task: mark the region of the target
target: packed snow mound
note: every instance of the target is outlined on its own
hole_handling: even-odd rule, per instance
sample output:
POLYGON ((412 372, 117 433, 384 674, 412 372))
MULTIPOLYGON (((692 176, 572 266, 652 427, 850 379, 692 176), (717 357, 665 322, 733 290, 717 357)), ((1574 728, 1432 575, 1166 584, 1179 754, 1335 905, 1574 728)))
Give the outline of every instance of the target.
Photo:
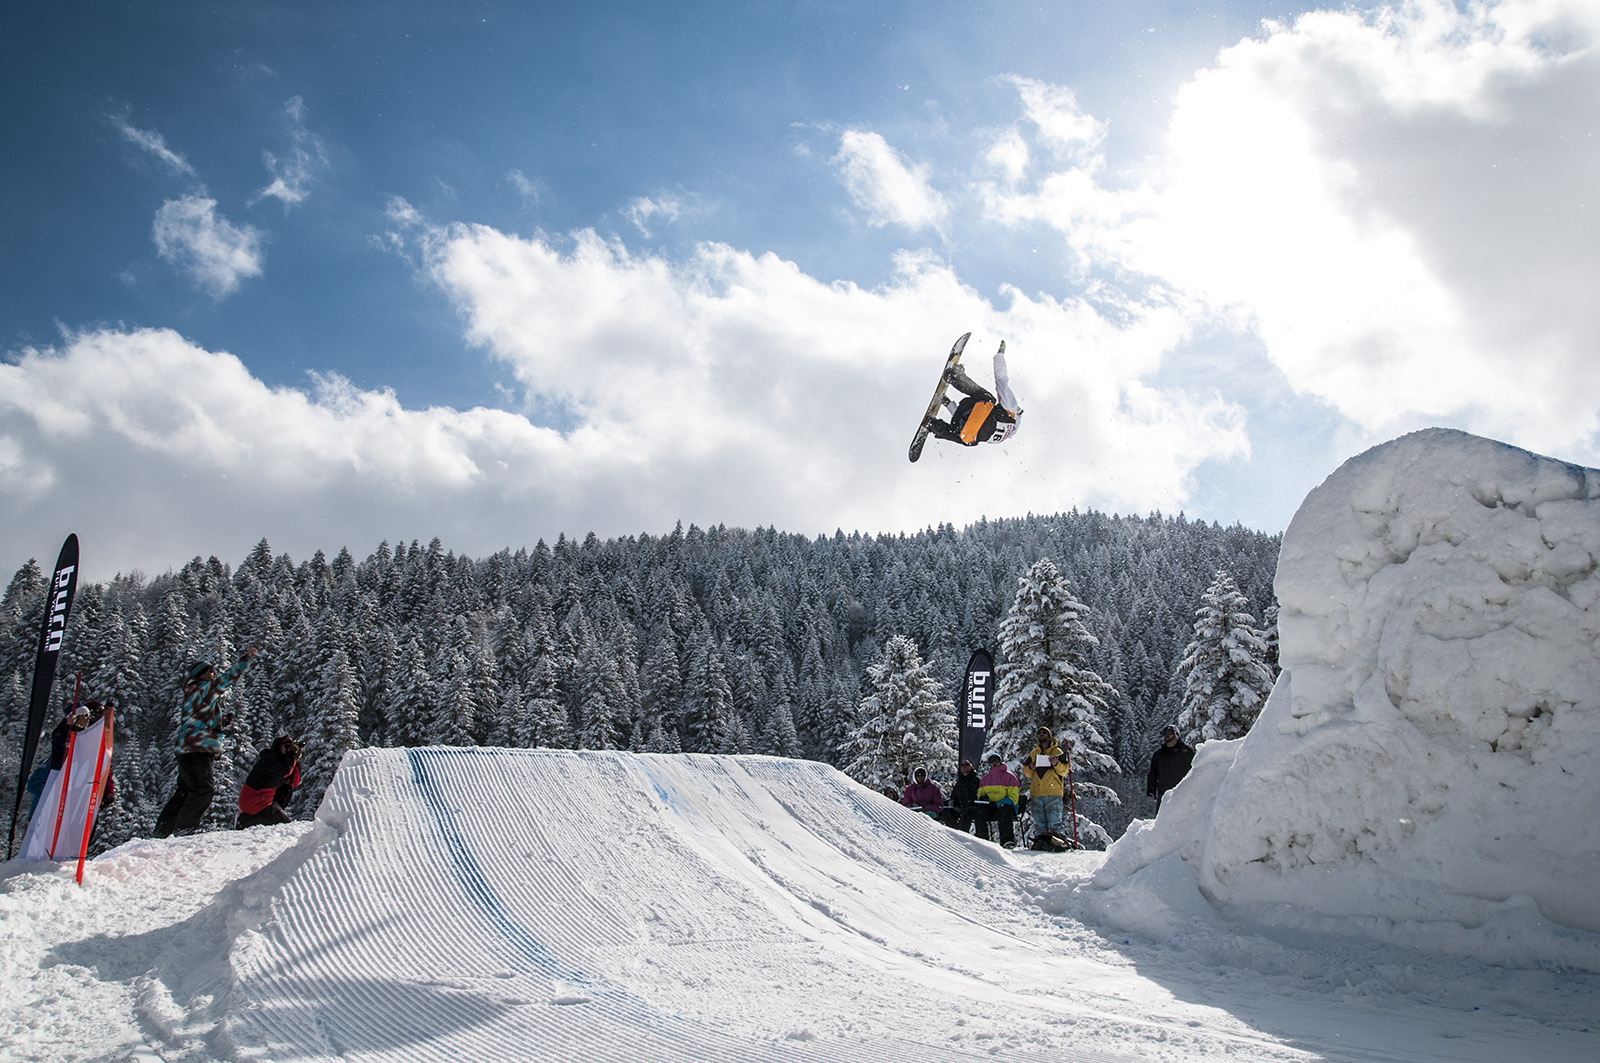
POLYGON ((1600 865, 1600 473, 1456 431, 1434 429, 1407 435, 1349 460, 1308 496, 1285 533, 1277 576, 1282 674, 1252 731, 1239 742, 1203 745, 1192 776, 1170 795, 1156 824, 1137 824, 1111 852, 1095 884, 1124 889, 1133 874, 1179 852, 1205 896, 1223 907, 1339 917, 1389 936, 1465 948, 1497 962, 1576 962, 1597 969, 1600 865))
MULTIPOLYGON (((253 909, 232 914, 227 973, 211 983, 230 1058, 272 1060, 640 1059, 685 1061, 983 1059, 996 1044, 1081 1061, 1117 1058, 1065 1044, 1061 1029, 1082 1021, 1076 1002, 1030 994, 1060 972, 1053 925, 1045 913, 1017 896, 1015 859, 993 844, 951 831, 862 787, 827 765, 778 758, 429 747, 348 753, 328 790, 293 870, 269 878, 253 909), (1001 985, 1000 970, 1020 972, 1023 982, 1001 985)), ((1181 1039, 1190 1059, 1226 1052, 1233 1035, 1192 1035, 1179 1021, 1152 1023, 1141 1006, 1098 1039, 1115 1046, 1135 1035, 1181 1039)))

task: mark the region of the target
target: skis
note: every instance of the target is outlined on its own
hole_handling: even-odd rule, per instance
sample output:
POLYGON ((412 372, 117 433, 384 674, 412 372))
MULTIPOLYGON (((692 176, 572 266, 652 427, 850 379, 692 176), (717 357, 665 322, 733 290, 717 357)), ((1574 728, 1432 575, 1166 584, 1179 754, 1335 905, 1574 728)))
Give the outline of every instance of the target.
POLYGON ((946 376, 954 366, 958 364, 971 333, 969 332, 960 337, 953 346, 940 376, 937 388, 915 433, 908 452, 909 460, 914 463, 919 459, 928 436, 939 411, 947 386, 946 376))

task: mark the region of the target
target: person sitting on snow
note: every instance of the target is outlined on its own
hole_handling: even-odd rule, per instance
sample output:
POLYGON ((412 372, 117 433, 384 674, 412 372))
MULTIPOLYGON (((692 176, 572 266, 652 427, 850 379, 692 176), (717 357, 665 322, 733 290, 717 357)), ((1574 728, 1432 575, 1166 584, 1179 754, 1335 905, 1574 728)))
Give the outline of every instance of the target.
POLYGON ((261 752, 240 790, 238 801, 239 814, 236 823, 237 830, 260 825, 273 825, 291 822, 285 807, 301 781, 299 762, 301 747, 290 735, 282 735, 270 746, 261 752))
POLYGON ((921 811, 934 818, 938 818, 943 808, 944 802, 943 794, 939 787, 929 779, 925 768, 919 766, 914 773, 914 781, 905 788, 901 804, 913 809, 921 811))
POLYGON ((962 833, 979 833, 974 827, 974 820, 982 824, 982 811, 978 808, 979 792, 979 779, 970 760, 963 759, 959 762, 958 774, 949 797, 950 804, 945 810, 943 818, 945 824, 962 833))
POLYGON ((935 417, 929 433, 938 438, 968 446, 975 446, 982 442, 1000 443, 1016 432, 1022 411, 1010 388, 1003 344, 994 357, 995 387, 999 397, 974 382, 958 362, 946 373, 945 380, 967 397, 958 403, 947 395, 943 398, 944 409, 951 417, 948 421, 935 417))
POLYGON ((998 822, 1000 843, 1006 848, 1016 848, 1014 825, 1018 810, 1019 796, 1019 781, 997 754, 991 753, 988 757, 988 769, 982 778, 978 792, 980 817, 975 833, 987 838, 989 821, 998 822))

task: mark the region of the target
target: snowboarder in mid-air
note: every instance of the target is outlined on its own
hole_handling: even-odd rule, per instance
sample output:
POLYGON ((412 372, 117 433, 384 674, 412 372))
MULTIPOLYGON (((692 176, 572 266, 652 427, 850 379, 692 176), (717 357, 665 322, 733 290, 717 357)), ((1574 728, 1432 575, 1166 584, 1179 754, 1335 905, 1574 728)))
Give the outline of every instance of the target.
POLYGON ((945 380, 965 396, 959 403, 948 395, 941 400, 942 408, 949 416, 949 421, 935 417, 930 433, 938 438, 968 446, 975 446, 983 442, 999 443, 1010 437, 1016 431, 1022 411, 1010 388, 1002 341, 1001 347, 994 357, 995 395, 974 382, 959 363, 954 364, 945 375, 945 380))
POLYGON ((1002 341, 994 358, 995 387, 999 397, 983 388, 970 378, 960 364, 960 358, 970 333, 959 338, 950 353, 933 399, 915 433, 908 455, 912 463, 919 459, 925 441, 930 435, 967 446, 974 446, 983 442, 1002 442, 1016 431, 1022 411, 1010 388, 1002 341), (945 393, 948 387, 954 387, 966 397, 958 402, 945 393), (939 416, 940 412, 948 413, 948 420, 939 416))

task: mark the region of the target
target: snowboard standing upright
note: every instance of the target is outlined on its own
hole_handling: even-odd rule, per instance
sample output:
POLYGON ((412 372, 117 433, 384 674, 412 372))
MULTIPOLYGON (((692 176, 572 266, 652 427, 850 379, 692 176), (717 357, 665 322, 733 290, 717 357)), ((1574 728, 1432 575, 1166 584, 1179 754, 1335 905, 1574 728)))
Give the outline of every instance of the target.
POLYGON ((937 388, 916 431, 908 451, 909 460, 914 463, 919 459, 928 436, 936 419, 948 385, 947 375, 959 363, 965 346, 972 333, 968 332, 960 337, 952 347, 940 376, 937 388))

